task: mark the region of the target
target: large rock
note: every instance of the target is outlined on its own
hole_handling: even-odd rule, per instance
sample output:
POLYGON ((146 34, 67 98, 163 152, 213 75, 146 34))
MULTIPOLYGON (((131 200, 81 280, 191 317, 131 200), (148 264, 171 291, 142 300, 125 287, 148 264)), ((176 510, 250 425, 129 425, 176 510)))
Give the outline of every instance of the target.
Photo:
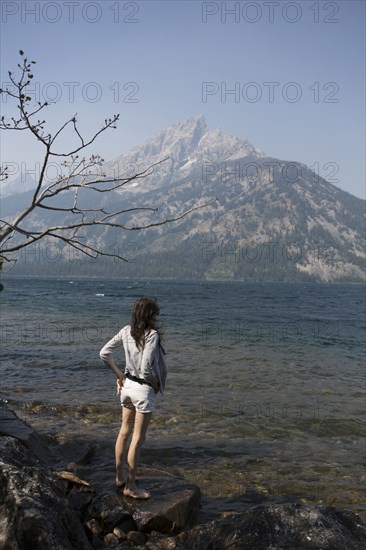
POLYGON ((93 548, 89 542, 84 529, 73 507, 69 502, 63 488, 64 483, 52 474, 49 468, 41 463, 30 451, 24 443, 10 436, 1 436, 0 442, 0 547, 4 550, 72 550, 76 548, 86 550, 93 548))
MULTIPOLYGON (((166 534, 172 534, 177 533, 192 525, 199 507, 201 494, 198 487, 181 478, 156 469, 140 468, 138 483, 151 493, 151 499, 143 501, 124 497, 122 491, 116 492, 115 488, 111 486, 111 474, 99 472, 98 489, 98 494, 91 504, 88 511, 89 515, 97 519, 106 530, 111 530, 116 526, 122 524, 128 520, 128 524, 143 532, 148 533, 155 531, 166 534), (101 476, 105 477, 103 484, 101 476)), ((93 476, 81 468, 76 471, 83 478, 89 480, 93 486, 98 486, 92 482, 93 476)))
POLYGON ((12 411, 0 404, 0 436, 9 436, 15 438, 23 443, 27 447, 34 457, 38 458, 41 462, 50 462, 52 459, 52 454, 49 448, 49 443, 46 438, 37 433, 33 428, 23 421, 12 411))
POLYGON ((188 532, 181 535, 178 539, 181 548, 193 550, 221 550, 230 548, 230 550, 328 550, 363 550, 366 546, 366 526, 357 514, 347 510, 339 510, 331 507, 319 506, 315 507, 297 504, 284 504, 280 505, 265 505, 254 507, 242 514, 229 516, 222 520, 215 521, 203 526, 196 526, 188 532))
POLYGON ((161 533, 170 534, 177 533, 188 526, 192 526, 196 516, 200 503, 201 492, 196 485, 187 483, 184 479, 155 470, 146 472, 146 480, 142 479, 143 486, 153 495, 151 499, 140 504, 136 505, 136 501, 129 500, 129 508, 134 519, 139 529, 144 532, 156 531, 161 533))

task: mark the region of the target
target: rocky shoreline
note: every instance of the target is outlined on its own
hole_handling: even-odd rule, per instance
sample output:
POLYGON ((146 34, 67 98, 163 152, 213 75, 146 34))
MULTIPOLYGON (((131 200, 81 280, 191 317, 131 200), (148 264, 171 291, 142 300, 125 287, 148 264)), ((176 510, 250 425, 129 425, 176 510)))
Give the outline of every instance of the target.
POLYGON ((323 506, 311 506, 291 503, 254 506, 242 514, 231 514, 225 518, 194 526, 200 503, 200 488, 181 478, 156 469, 140 468, 139 477, 144 487, 154 495, 147 501, 136 501, 126 497, 113 486, 113 472, 91 467, 93 447, 81 441, 59 445, 39 434, 4 406, 0 407, 0 548, 7 550, 84 550, 115 548, 122 550, 136 547, 148 550, 178 550, 267 549, 360 550, 366 547, 366 525, 354 512, 323 506))

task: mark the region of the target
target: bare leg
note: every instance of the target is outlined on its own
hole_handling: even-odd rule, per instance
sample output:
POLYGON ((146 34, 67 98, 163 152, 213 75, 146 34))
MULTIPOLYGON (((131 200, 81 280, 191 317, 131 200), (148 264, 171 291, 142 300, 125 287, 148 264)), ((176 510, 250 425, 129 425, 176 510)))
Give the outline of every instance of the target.
POLYGON ((141 448, 145 440, 152 413, 146 413, 136 412, 135 416, 134 429, 131 443, 128 451, 127 462, 128 469, 126 486, 124 490, 124 495, 136 498, 145 499, 151 496, 149 492, 136 488, 135 481, 140 455, 141 448))
POLYGON ((128 439, 133 429, 135 421, 135 409, 133 408, 122 407, 122 422, 120 430, 116 441, 115 448, 116 470, 116 485, 120 487, 124 484, 124 465, 127 453, 127 449, 128 439))

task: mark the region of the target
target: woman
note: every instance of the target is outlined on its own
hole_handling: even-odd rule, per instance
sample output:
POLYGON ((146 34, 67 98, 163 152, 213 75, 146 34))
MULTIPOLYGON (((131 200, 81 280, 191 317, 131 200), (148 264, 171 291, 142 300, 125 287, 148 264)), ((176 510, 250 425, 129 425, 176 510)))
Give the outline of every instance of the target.
POLYGON ((142 499, 150 498, 150 493, 136 487, 135 480, 141 450, 155 405, 155 397, 159 390, 163 395, 167 370, 165 352, 160 343, 160 334, 156 319, 159 312, 158 302, 153 298, 139 298, 133 306, 131 325, 127 325, 100 350, 100 356, 103 362, 109 366, 117 376, 117 386, 122 406, 122 425, 115 445, 116 467, 116 487, 124 487, 123 492, 125 496, 142 499), (123 345, 125 354, 126 366, 123 374, 114 361, 112 354, 118 348, 123 345), (127 454, 127 475, 125 480, 124 471, 124 463, 127 454), (133 431, 132 439, 127 453, 127 440, 133 431))

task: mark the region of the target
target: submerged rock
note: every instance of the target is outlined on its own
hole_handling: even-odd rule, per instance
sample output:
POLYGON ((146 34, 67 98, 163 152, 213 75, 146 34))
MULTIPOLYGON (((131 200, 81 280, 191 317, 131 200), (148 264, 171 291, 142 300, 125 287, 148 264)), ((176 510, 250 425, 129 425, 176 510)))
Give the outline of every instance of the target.
POLYGON ((366 526, 357 514, 347 510, 339 510, 332 507, 322 506, 308 506, 297 504, 286 504, 276 505, 272 504, 253 507, 242 514, 229 516, 222 520, 214 521, 206 525, 195 527, 178 538, 182 548, 193 550, 221 550, 227 548, 231 550, 285 550, 289 549, 310 550, 361 550, 366 548, 366 526))

